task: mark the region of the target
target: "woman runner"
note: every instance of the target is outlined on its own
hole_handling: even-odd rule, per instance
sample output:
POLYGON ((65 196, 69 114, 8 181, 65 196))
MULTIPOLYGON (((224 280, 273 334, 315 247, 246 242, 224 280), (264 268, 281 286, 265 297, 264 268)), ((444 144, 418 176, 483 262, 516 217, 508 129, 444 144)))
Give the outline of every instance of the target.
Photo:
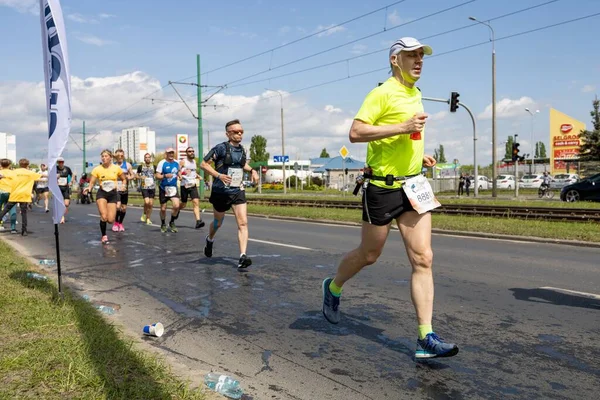
POLYGON ((125 186, 126 178, 121 168, 112 163, 113 155, 111 151, 104 149, 101 153, 102 164, 94 168, 92 172, 89 187, 84 189, 84 195, 98 182, 100 186, 96 195, 96 202, 98 210, 100 214, 100 227, 102 236, 101 240, 102 244, 108 244, 109 240, 106 234, 107 222, 113 224, 116 216, 117 194, 117 180, 121 180, 125 186))

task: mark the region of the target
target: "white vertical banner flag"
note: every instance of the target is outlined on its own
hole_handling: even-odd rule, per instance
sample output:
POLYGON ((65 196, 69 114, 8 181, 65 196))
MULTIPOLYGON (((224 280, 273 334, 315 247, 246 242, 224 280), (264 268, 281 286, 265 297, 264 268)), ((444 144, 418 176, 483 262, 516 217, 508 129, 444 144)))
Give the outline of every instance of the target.
POLYGON ((48 138, 48 174, 49 188, 53 195, 54 200, 53 215, 53 220, 55 224, 59 223, 65 211, 64 199, 58 185, 57 178, 56 161, 61 155, 66 145, 70 133, 71 123, 71 87, 66 36, 62 11, 59 0, 40 0, 40 17, 42 37, 42 47, 44 59, 44 64, 46 95, 46 105, 49 131, 48 138))

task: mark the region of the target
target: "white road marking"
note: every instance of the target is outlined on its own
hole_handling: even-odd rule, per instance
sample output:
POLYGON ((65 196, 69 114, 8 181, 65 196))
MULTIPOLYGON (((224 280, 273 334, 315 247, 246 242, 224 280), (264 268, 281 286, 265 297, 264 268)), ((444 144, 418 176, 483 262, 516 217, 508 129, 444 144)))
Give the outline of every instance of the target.
POLYGON ((261 240, 249 238, 248 240, 251 241, 266 244, 274 245, 279 246, 286 247, 303 250, 313 250, 313 249, 305 247, 287 244, 275 242, 261 240))
POLYGON ((100 215, 92 214, 87 214, 88 216, 100 218, 100 215))
POLYGON ((596 294, 589 293, 577 291, 566 289, 551 287, 540 287, 539 289, 551 290, 568 294, 575 294, 581 296, 586 297, 597 300, 600 300, 600 295, 596 294))

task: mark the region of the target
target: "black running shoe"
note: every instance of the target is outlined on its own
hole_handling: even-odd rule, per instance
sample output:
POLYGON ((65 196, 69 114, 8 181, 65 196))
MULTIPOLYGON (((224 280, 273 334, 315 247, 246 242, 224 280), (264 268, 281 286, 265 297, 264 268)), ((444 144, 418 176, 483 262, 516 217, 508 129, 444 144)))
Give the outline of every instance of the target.
POLYGON ((197 220, 199 221, 196 221, 195 229, 199 229, 205 226, 205 222, 201 220, 197 220))
POLYGON ((206 237, 206 244, 204 249, 204 253, 206 257, 212 257, 213 251, 213 244, 215 243, 208 240, 208 234, 206 237))
POLYGON ((243 254, 240 258, 238 264, 238 269, 244 269, 248 267, 252 264, 252 260, 249 258, 248 258, 246 254, 243 254))
POLYGON ((323 297, 323 306, 322 311, 324 316, 330 323, 334 324, 338 324, 340 320, 340 314, 339 310, 340 298, 333 295, 329 288, 332 278, 328 278, 323 281, 322 285, 323 297))

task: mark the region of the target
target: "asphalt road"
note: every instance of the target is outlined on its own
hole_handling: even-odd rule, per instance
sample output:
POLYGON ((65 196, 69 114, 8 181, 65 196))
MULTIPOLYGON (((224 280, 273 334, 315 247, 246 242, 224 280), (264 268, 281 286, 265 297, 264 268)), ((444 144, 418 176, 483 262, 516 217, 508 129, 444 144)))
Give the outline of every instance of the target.
MULTIPOLYGON (((178 221, 179 233, 161 234, 158 226, 144 226, 139 220, 141 209, 128 210, 124 233, 110 233, 111 245, 101 246, 96 206, 92 205, 72 205, 67 224, 60 227, 62 266, 66 281, 96 301, 116 303, 120 309, 113 317, 138 335, 145 323, 161 321, 167 330, 161 338, 141 338, 174 361, 182 373, 200 382, 205 371, 214 370, 235 375, 251 399, 473 399, 477 398, 594 399, 600 386, 600 345, 600 249, 547 244, 434 235, 436 293, 434 327, 441 336, 460 345, 460 352, 455 358, 416 363, 412 360, 416 338, 416 322, 409 291, 410 267, 397 231, 392 231, 382 257, 345 286, 341 305, 342 321, 337 327, 326 322, 321 314, 321 281, 334 273, 341 255, 359 242, 358 228, 257 218, 249 218, 250 235, 249 254, 254 263, 244 274, 236 270, 238 254, 235 220, 229 215, 217 237, 212 260, 201 254, 207 229, 194 230, 192 213, 185 213, 178 221)), ((50 216, 35 209, 30 218, 30 237, 1 235, 34 258, 54 258, 54 235, 50 216)), ((157 210, 152 220, 158 222, 157 210)))

